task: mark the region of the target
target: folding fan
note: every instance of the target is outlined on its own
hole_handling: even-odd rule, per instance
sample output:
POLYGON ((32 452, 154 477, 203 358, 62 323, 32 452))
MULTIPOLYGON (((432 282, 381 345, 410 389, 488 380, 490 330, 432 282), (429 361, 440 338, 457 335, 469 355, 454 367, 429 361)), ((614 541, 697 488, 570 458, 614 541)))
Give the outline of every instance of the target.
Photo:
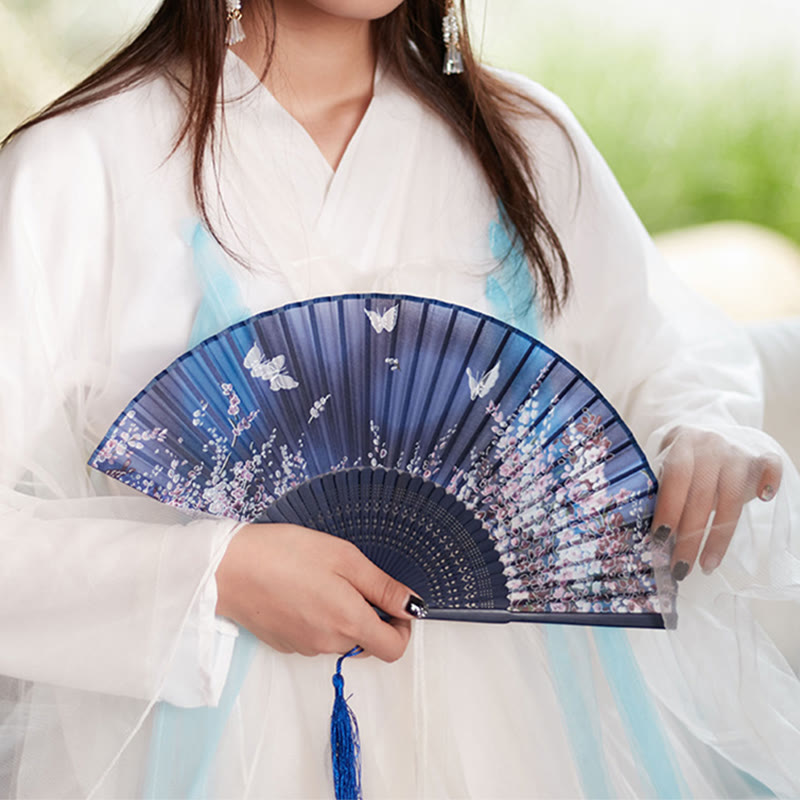
POLYGON ((530 621, 660 627, 675 616, 668 570, 658 579, 648 536, 657 482, 630 431, 597 389, 567 362, 537 340, 497 320, 457 306, 409 296, 362 294, 317 299, 257 315, 204 341, 157 376, 124 410, 90 459, 90 465, 171 506, 249 521, 294 523, 352 540, 372 561, 427 600, 431 618, 488 621, 530 621))

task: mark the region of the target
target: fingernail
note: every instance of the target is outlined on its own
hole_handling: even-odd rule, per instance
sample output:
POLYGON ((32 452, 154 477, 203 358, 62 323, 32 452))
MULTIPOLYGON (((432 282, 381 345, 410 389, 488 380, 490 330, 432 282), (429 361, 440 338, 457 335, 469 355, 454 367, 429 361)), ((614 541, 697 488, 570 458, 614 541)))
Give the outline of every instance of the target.
POLYGON ((764 486, 759 496, 760 499, 764 502, 770 502, 775 496, 775 488, 768 484, 764 486))
POLYGON ((684 580, 689 573, 690 569, 689 563, 685 561, 679 561, 674 565, 672 572, 672 576, 674 580, 679 582, 684 580))
POLYGON ((652 535, 653 540, 658 544, 662 544, 666 542, 669 537, 671 533, 671 527, 666 525, 660 525, 655 531, 652 535))
POLYGON ((701 566, 704 574, 709 575, 721 564, 721 558, 717 555, 709 555, 703 559, 701 566))
POLYGON ((428 612, 428 607, 424 600, 416 596, 411 595, 405 609, 407 613, 419 619, 427 618, 428 612))

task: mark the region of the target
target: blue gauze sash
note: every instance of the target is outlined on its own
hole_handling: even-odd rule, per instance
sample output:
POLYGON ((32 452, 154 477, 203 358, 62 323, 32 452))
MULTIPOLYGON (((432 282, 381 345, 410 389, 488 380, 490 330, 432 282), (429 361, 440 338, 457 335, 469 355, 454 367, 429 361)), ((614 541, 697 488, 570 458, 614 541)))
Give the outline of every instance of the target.
MULTIPOLYGON (((585 632, 566 626, 543 626, 552 679, 558 697, 576 766, 586 798, 612 798, 618 795, 606 770, 600 721, 594 685, 594 676, 585 632)), ((670 747, 662 731, 662 724, 642 680, 625 631, 606 628, 594 630, 595 646, 624 724, 629 742, 642 771, 653 788, 647 795, 660 799, 690 797, 671 765, 670 747)), ((512 241, 510 225, 501 205, 498 220, 491 225, 489 238, 493 257, 503 266, 488 278, 486 294, 496 317, 536 337, 539 328, 535 302, 535 287, 523 249, 512 241)))
MULTIPOLYGON (((225 727, 238 697, 257 647, 257 639, 246 630, 240 628, 225 686, 218 707, 185 709, 160 701, 155 709, 146 776, 142 796, 146 800, 165 800, 179 798, 190 800, 213 797, 213 788, 208 785, 209 777, 225 727)), ((219 245, 201 224, 197 223, 188 233, 188 240, 192 248, 196 272, 203 294, 189 342, 190 348, 223 329, 249 317, 251 312, 244 303, 237 285, 227 270, 225 257, 219 245)))

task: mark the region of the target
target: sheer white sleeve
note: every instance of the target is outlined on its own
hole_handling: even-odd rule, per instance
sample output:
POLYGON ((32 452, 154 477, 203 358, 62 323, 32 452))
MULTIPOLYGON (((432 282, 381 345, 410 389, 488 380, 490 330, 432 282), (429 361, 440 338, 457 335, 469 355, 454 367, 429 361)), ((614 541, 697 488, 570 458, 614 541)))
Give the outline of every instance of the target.
POLYGON ((126 186, 115 183, 93 138, 78 125, 55 122, 20 136, 0 156, 0 315, 3 320, 0 354, 0 581, 3 599, 0 609, 0 675, 66 687, 146 699, 160 696, 171 660, 179 656, 181 680, 177 696, 184 701, 214 702, 222 686, 226 646, 213 615, 215 566, 236 526, 233 522, 205 519, 188 520, 144 497, 119 495, 120 486, 87 470, 87 458, 139 379, 141 354, 119 346, 133 310, 116 285, 119 229, 133 222, 118 211, 126 186), (192 642, 178 642, 183 629, 192 642))

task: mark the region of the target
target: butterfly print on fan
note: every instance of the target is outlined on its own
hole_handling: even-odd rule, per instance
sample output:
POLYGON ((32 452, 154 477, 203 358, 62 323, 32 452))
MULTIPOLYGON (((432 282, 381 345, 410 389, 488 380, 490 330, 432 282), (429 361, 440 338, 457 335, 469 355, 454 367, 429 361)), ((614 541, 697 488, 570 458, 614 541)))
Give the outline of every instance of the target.
POLYGON ((397 323, 399 307, 395 305, 382 314, 376 311, 364 308, 364 311, 368 318, 373 328, 377 333, 388 332, 392 332, 395 328, 397 323))
POLYGON ((500 361, 494 367, 486 372, 478 379, 473 375, 470 368, 467 368, 466 373, 468 378, 470 394, 473 401, 482 398, 486 397, 491 390, 496 384, 499 378, 500 370, 500 361))
POLYGON ((285 363, 286 359, 283 354, 266 360, 258 344, 254 344, 244 359, 244 365, 250 372, 253 377, 269 382, 272 391, 288 390, 297 388, 299 384, 297 380, 285 373, 285 363))

